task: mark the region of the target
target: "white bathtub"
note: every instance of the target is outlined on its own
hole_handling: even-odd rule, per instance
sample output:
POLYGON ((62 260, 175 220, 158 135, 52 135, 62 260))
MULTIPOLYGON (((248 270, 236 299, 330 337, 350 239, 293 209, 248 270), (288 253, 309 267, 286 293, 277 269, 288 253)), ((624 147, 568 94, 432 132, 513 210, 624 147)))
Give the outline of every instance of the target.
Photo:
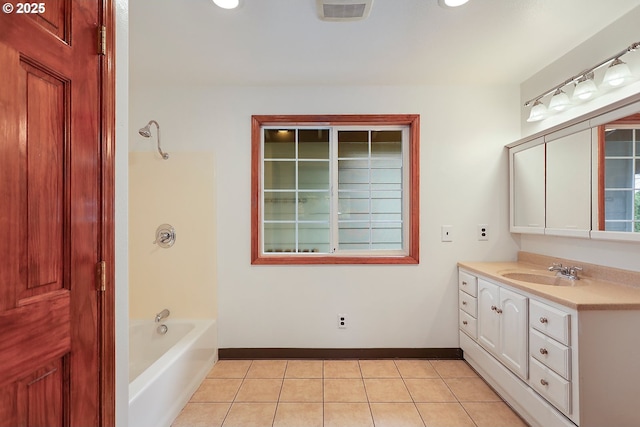
POLYGON ((150 321, 130 320, 130 350, 129 409, 129 427, 169 427, 217 360, 217 332, 215 320, 193 320, 167 319, 164 323, 169 329, 165 335, 157 334, 156 329, 158 324, 150 321))

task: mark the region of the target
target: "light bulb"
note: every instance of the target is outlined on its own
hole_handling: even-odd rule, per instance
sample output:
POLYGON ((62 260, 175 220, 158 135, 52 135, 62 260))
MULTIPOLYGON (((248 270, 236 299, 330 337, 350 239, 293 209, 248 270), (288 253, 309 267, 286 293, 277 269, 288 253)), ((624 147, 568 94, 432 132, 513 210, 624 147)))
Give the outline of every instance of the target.
POLYGON ((631 72, 627 64, 618 58, 616 58, 607 69, 603 79, 603 84, 613 87, 617 87, 623 85, 631 76, 631 72))
POLYGON ((468 2, 470 0, 438 0, 439 5, 442 7, 457 7, 462 5, 468 2))
POLYGON ((239 0, 213 0, 214 3, 218 6, 225 9, 233 9, 239 6, 239 0))
POLYGON ((563 111, 567 109, 571 106, 571 102, 569 98, 565 92, 558 88, 554 93, 549 103, 549 109, 558 112, 563 111))
POLYGON ((536 100, 531 109, 529 119, 528 117, 527 122, 534 122, 542 120, 547 117, 548 111, 545 105, 539 100, 536 100))
POLYGON ((578 80, 573 93, 573 98, 581 101, 585 101, 593 97, 597 92, 597 88, 593 80, 593 73, 589 73, 584 75, 578 80))

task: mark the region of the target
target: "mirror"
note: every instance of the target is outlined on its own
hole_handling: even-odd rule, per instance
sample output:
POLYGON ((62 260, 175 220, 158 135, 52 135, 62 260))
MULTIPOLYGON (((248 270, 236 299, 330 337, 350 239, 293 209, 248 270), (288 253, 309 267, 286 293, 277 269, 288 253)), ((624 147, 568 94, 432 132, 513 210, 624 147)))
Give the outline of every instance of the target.
POLYGON ((640 233, 640 113, 638 113, 598 126, 598 173, 597 220, 594 228, 601 231, 640 233))
POLYGON ((518 232, 543 234, 545 225, 545 146, 541 138, 510 150, 511 202, 511 232, 518 232))

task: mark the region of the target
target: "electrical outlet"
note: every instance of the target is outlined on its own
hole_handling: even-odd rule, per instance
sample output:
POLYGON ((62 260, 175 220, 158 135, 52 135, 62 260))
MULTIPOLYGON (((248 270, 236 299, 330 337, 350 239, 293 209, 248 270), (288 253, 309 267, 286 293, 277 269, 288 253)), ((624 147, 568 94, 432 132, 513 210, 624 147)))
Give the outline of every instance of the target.
POLYGON ((453 242, 453 226, 449 225, 443 225, 441 228, 441 241, 444 242, 453 242))
POLYGON ((489 239, 489 229, 487 224, 479 224, 477 228, 477 236, 479 241, 488 241, 489 239))
POLYGON ((346 329, 347 327, 347 318, 346 314, 338 314, 338 321, 337 325, 339 329, 346 329))

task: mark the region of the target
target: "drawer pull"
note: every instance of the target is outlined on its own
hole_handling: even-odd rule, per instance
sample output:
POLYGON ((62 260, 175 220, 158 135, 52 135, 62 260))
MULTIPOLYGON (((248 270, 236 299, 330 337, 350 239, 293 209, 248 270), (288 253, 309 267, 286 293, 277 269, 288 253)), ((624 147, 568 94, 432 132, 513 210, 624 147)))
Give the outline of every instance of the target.
POLYGON ((539 323, 544 323, 542 324, 548 323, 548 319, 545 317, 540 317, 539 321, 541 322, 539 323))
POLYGON ((468 321, 464 320, 463 319, 463 323, 462 321, 463 325, 468 325, 468 321))
POLYGON ((540 348, 540 350, 539 350, 542 355, 544 355, 548 354, 548 351, 544 348, 540 348))
POLYGON ((540 381, 541 385, 546 386, 548 385, 548 383, 545 379, 541 379, 540 381))
POLYGON ((462 301, 462 305, 467 305, 467 302, 466 301, 462 301))
POLYGON ((466 281, 462 281, 462 285, 465 286, 467 285, 467 282, 466 281))

